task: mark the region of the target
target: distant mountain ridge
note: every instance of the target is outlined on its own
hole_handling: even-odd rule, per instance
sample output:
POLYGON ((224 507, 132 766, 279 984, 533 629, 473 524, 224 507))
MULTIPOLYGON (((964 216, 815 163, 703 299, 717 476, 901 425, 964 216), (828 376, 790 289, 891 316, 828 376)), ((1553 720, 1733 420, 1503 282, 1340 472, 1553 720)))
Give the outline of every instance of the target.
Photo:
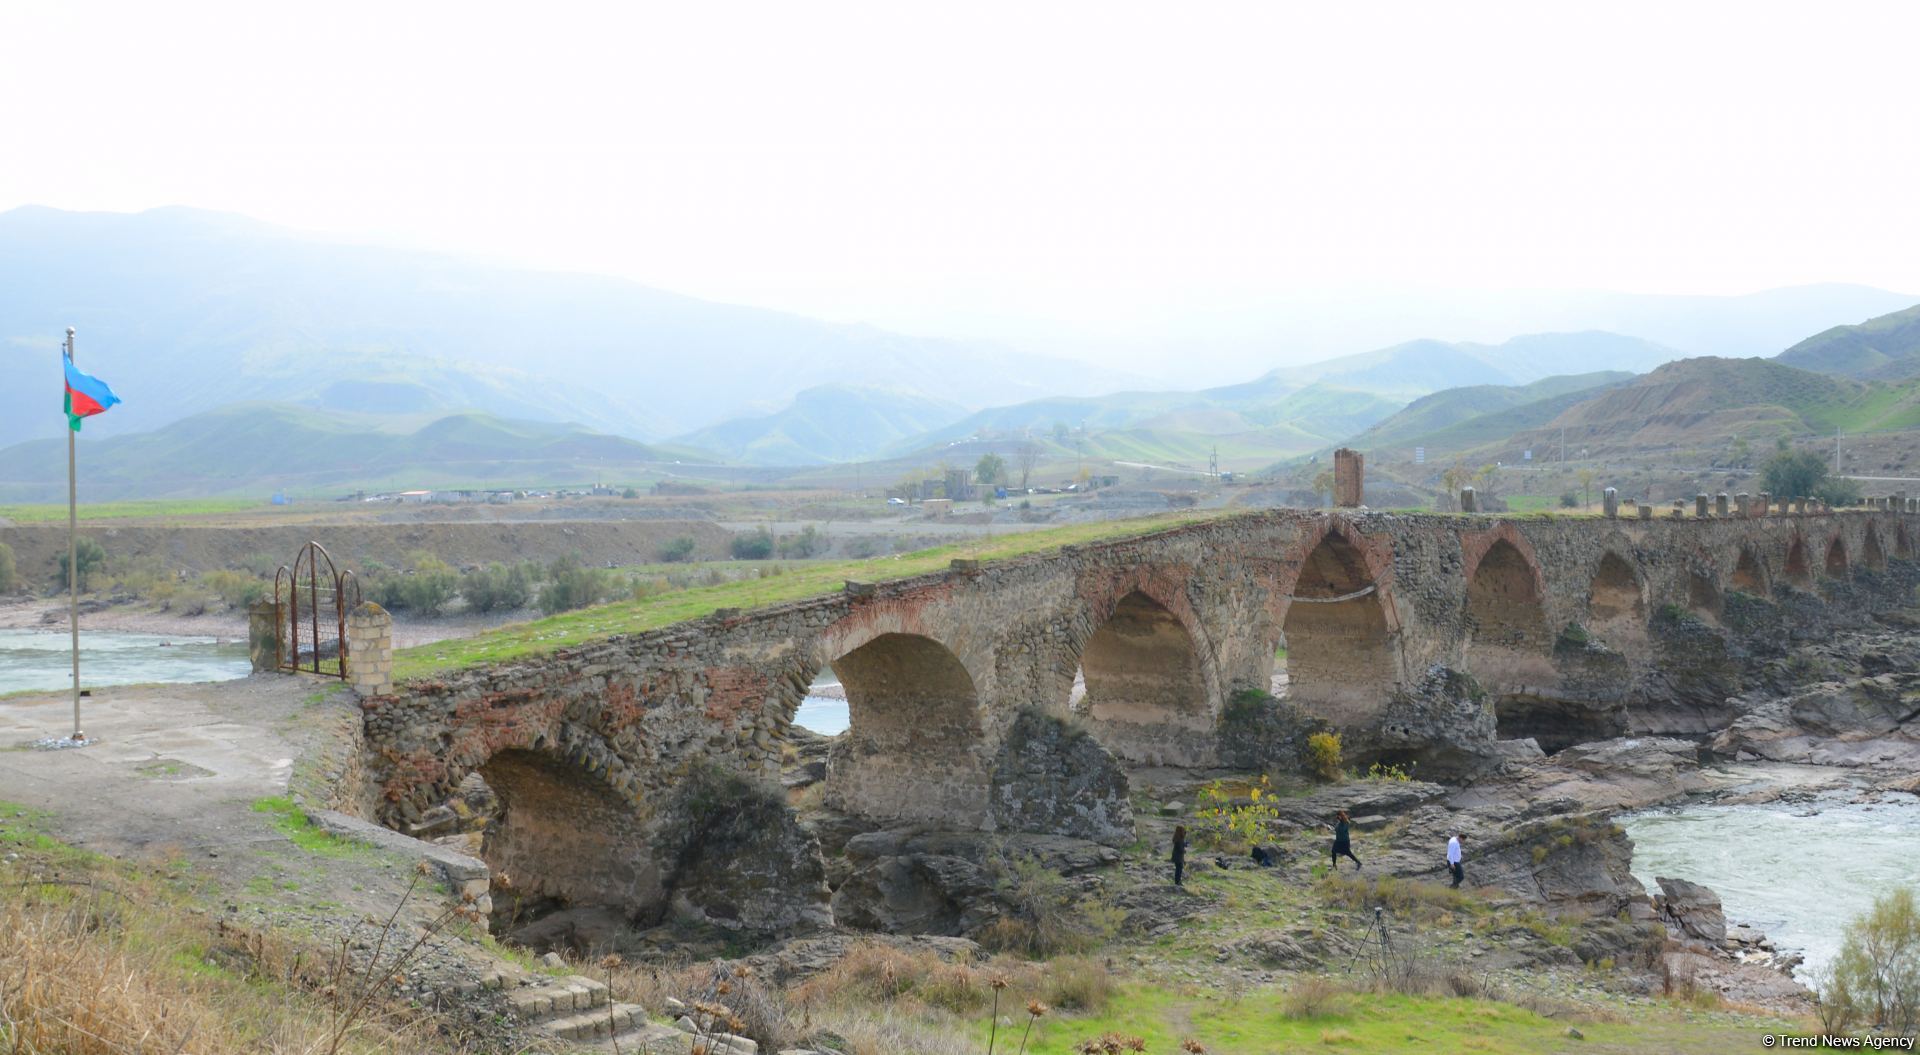
POLYGON ((852 379, 976 407, 1013 398, 1125 388, 1130 376, 1100 367, 967 342, 920 338, 681 296, 608 277, 508 269, 438 254, 325 242, 236 216, 173 207, 134 214, 80 213, 26 206, 0 216, 0 443, 53 434, 59 425, 57 344, 67 325, 79 329, 79 361, 110 381, 126 402, 96 426, 106 435, 147 429, 244 399, 304 403, 336 409, 399 407, 410 412, 475 408, 509 418, 580 422, 602 431, 648 439, 677 434, 783 403, 805 388, 852 379))
POLYGON ((1859 379, 1899 380, 1920 376, 1920 303, 1903 310, 1876 317, 1858 324, 1837 326, 1801 341, 1777 356, 1776 360, 1788 366, 1859 379))
MULTIPOLYGON (((174 422, 152 432, 101 438, 82 435, 82 498, 92 501, 250 493, 260 495, 283 489, 303 492, 352 487, 420 488, 549 485, 635 477, 648 464, 692 454, 685 450, 658 448, 573 425, 505 419, 474 412, 410 419, 347 414, 280 404, 235 404, 174 422)), ((66 458, 63 440, 35 440, 0 449, 0 500, 22 502, 65 500, 66 458)))
POLYGON ((913 393, 853 385, 827 385, 799 392, 787 407, 772 414, 740 418, 683 435, 675 441, 715 452, 726 458, 750 464, 800 466, 858 460, 907 437, 920 435, 964 417, 968 409, 958 404, 913 393))

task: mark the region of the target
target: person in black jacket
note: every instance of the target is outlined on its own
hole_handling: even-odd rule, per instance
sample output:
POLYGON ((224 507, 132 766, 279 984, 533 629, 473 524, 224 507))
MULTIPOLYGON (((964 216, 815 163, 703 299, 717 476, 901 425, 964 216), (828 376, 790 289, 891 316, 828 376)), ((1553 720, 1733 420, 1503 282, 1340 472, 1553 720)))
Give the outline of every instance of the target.
POLYGON ((1186 853, 1187 831, 1183 824, 1175 828, 1172 845, 1171 858, 1174 869, 1174 877, 1173 881, 1176 886, 1182 886, 1186 853))
POLYGON ((1334 835, 1330 853, 1332 867, 1337 871, 1339 860, 1343 856, 1354 861, 1357 872, 1363 866, 1351 850, 1350 833, 1350 822, 1347 812, 1343 810, 1336 813, 1336 821, 1331 827, 1334 835))

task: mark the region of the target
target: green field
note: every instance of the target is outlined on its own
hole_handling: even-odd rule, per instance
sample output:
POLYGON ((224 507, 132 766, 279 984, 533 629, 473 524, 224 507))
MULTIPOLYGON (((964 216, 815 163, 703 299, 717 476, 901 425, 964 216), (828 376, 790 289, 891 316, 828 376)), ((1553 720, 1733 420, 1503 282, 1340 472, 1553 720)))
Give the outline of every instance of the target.
POLYGON ((644 599, 603 605, 510 626, 470 638, 440 642, 396 652, 393 672, 396 680, 420 679, 440 672, 546 652, 600 638, 649 630, 705 616, 722 607, 753 608, 829 594, 844 587, 845 581, 887 581, 943 570, 954 558, 1000 559, 1056 549, 1062 546, 1154 532, 1227 515, 1214 510, 1076 525, 946 545, 906 554, 858 560, 795 564, 783 575, 687 589, 644 599))
MULTIPOLYGON (((1587 1016, 1572 1025, 1582 1036, 1570 1036, 1568 1019, 1545 1017, 1515 1005, 1487 1000, 1350 993, 1332 1000, 1326 1014, 1291 1018, 1283 1011, 1284 993, 1270 988, 1237 994, 1208 990, 1180 992, 1130 983, 1117 995, 1105 1013, 1094 1016, 1051 1015, 1038 1021, 1025 1049, 1038 1055, 1071 1055, 1083 1042, 1109 1032, 1144 1040, 1147 1053, 1179 1052, 1183 1041, 1194 1039, 1211 1055, 1284 1055, 1288 1053, 1323 1052, 1370 1055, 1416 1050, 1514 1055, 1549 1052, 1655 1053, 1760 1050, 1763 1033, 1805 1029, 1807 1025, 1673 1007, 1639 1011, 1632 1020, 1594 1021, 1587 1016)), ((1016 1046, 1026 1015, 1017 1012, 1011 1039, 1003 1026, 1000 1038, 1016 1046)), ((984 1051, 986 1028, 978 1030, 984 1051)))
MULTIPOLYGON (((221 498, 171 500, 163 499, 81 504, 78 509, 79 518, 83 521, 155 517, 178 517, 225 514, 265 508, 266 503, 259 499, 221 498)), ((0 519, 22 524, 64 521, 68 515, 68 507, 63 503, 0 505, 0 519)))

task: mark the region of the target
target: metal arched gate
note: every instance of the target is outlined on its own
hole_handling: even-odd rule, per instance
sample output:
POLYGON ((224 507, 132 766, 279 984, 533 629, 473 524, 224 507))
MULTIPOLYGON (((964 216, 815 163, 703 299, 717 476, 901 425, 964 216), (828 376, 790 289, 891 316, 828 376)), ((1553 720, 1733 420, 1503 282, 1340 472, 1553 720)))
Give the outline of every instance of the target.
POLYGON ((360 589, 351 571, 338 571, 328 553, 319 543, 311 541, 300 549, 291 567, 282 566, 276 574, 274 599, 280 622, 280 670, 346 678, 350 661, 345 634, 347 614, 360 603, 360 589))

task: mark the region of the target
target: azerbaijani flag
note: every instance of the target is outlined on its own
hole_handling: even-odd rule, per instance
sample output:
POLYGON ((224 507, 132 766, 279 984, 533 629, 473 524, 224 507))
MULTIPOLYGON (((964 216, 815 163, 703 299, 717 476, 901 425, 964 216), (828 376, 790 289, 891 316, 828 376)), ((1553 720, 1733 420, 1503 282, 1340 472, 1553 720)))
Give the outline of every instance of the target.
POLYGON ((65 376, 65 407, 71 430, 80 431, 83 418, 103 413, 112 406, 121 402, 106 383, 79 370, 63 352, 65 376))

